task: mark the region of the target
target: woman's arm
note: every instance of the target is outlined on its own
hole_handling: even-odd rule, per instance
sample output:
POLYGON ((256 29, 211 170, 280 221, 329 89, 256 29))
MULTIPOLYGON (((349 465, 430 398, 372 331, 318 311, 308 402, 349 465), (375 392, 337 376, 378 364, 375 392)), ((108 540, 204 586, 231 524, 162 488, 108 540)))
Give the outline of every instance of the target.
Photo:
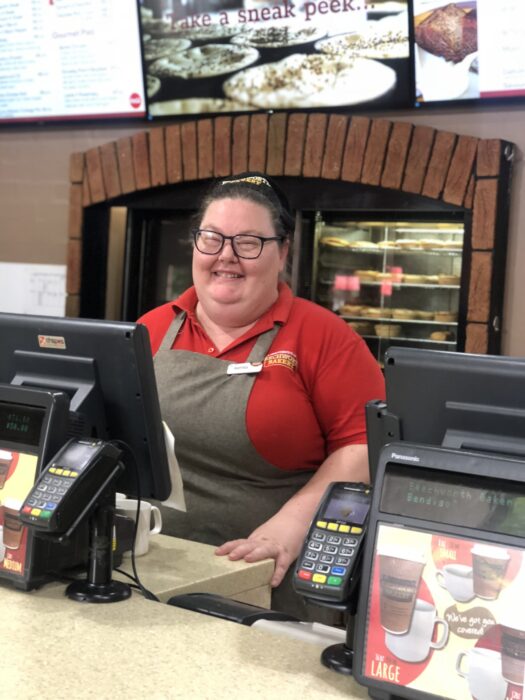
POLYGON ((341 448, 332 453, 322 464, 305 486, 289 499, 277 513, 251 533, 248 538, 229 541, 220 546, 216 551, 217 556, 227 555, 232 560, 244 559, 248 563, 270 558, 275 559, 275 568, 271 583, 274 588, 279 585, 292 562, 297 558, 306 536, 308 528, 328 485, 334 481, 369 482, 368 455, 366 445, 350 445, 341 448))

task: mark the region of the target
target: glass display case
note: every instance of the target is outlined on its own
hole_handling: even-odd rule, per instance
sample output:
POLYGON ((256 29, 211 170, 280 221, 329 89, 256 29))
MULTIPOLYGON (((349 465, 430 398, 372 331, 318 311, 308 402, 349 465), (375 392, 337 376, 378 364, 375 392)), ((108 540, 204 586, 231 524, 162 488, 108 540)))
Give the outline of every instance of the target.
POLYGON ((464 227, 461 222, 393 221, 342 219, 331 213, 317 212, 315 224, 315 249, 313 265, 314 301, 340 314, 366 341, 374 355, 381 364, 386 349, 392 344, 445 350, 459 350, 460 310, 464 253, 464 227))

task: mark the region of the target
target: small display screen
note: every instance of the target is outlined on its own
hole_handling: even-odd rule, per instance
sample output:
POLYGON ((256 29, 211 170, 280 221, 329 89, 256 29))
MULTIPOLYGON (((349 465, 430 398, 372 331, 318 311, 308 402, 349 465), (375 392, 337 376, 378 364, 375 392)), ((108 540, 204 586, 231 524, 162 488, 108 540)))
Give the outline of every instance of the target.
POLYGON ((360 525, 364 524, 370 507, 370 492, 367 493, 353 490, 339 489, 334 492, 326 505, 323 515, 323 517, 329 520, 335 520, 360 525))
POLYGON ((35 446, 39 446, 41 430, 45 414, 45 408, 26 405, 9 403, 0 401, 0 441, 4 441, 14 443, 35 446))
POLYGON ((389 464, 386 468, 381 497, 380 511, 435 522, 518 536, 525 537, 525 484, 512 482, 476 475, 460 474, 434 470, 422 470, 413 467, 389 464))
POLYGON ((80 471, 87 465, 100 448, 100 444, 94 443, 72 442, 58 459, 57 463, 60 467, 74 469, 80 471))

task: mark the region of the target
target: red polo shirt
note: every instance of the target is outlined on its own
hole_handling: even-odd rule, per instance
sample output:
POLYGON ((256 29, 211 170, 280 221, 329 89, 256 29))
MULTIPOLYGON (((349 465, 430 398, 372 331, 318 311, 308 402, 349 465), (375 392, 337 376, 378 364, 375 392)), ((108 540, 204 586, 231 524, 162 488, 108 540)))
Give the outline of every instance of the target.
POLYGON ((294 296, 286 285, 280 284, 278 301, 257 322, 252 328, 219 353, 198 322, 195 313, 197 297, 193 286, 176 299, 149 312, 138 320, 149 328, 152 350, 155 355, 175 314, 184 310, 188 316, 172 347, 176 350, 187 350, 209 355, 225 361, 225 371, 230 362, 245 362, 259 334, 272 328, 276 321, 281 326, 266 356, 263 369, 256 377, 247 407, 246 422, 248 434, 255 448, 266 461, 285 470, 316 469, 330 453, 346 445, 367 443, 364 408, 367 400, 384 399, 385 392, 383 375, 365 342, 339 317, 318 305, 294 296))

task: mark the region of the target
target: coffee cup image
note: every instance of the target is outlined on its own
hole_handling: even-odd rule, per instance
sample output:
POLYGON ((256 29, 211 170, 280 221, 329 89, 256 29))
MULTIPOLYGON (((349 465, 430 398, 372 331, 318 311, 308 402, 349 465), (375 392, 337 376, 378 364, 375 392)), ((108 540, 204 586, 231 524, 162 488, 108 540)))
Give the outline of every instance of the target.
POLYGON ((391 545, 386 545, 378 548, 380 591, 380 622, 385 631, 395 635, 405 634, 409 630, 415 605, 421 577, 425 564, 425 555, 420 551, 414 548, 391 545))
MULTIPOLYGON (((136 536, 134 551, 135 556, 141 556, 146 554, 149 550, 150 536, 161 532, 162 526, 162 516, 159 508, 146 501, 141 501, 140 506, 140 511, 136 536)), ((129 518, 136 521, 137 509, 137 500, 133 499, 116 499, 116 512, 129 518)), ((124 554, 130 555, 129 551, 124 554)))
POLYGON ((12 452, 4 450, 0 450, 0 489, 4 488, 8 473, 14 458, 12 452))
POLYGON ((22 501, 14 498, 6 498, 3 503, 3 543, 6 548, 15 550, 19 548, 21 543, 24 527, 22 522, 19 517, 20 510, 22 506, 22 501))
POLYGON ((5 546, 3 542, 3 526, 0 525, 0 563, 1 565, 3 561, 5 556, 5 546))
POLYGON ((446 589, 454 599, 459 602, 468 602, 474 598, 473 568, 469 566, 460 564, 446 564, 443 569, 436 572, 436 578, 439 585, 446 589))
POLYGON ((477 544, 471 549, 473 569, 473 585, 475 595, 486 600, 493 600, 497 599, 501 590, 503 582, 510 558, 510 556, 505 548, 489 545, 481 544, 477 544))
POLYGON ((503 677, 510 683, 523 686, 525 673, 525 613, 522 602, 517 600, 517 605, 506 610, 500 617, 501 631, 501 669, 503 677))
POLYGON ((475 647, 468 651, 464 651, 459 654, 456 661, 456 670, 458 674, 467 680, 470 694, 477 700, 506 700, 508 684, 501 671, 502 658, 500 652, 490 649, 475 647))
POLYGON ((408 631, 402 635, 385 632, 385 645, 398 659, 409 662, 416 663, 424 661, 432 649, 438 650, 444 648, 448 641, 449 629, 447 622, 437 616, 435 605, 420 599, 416 599, 411 622, 408 631), (433 641, 435 633, 438 637, 433 641))

